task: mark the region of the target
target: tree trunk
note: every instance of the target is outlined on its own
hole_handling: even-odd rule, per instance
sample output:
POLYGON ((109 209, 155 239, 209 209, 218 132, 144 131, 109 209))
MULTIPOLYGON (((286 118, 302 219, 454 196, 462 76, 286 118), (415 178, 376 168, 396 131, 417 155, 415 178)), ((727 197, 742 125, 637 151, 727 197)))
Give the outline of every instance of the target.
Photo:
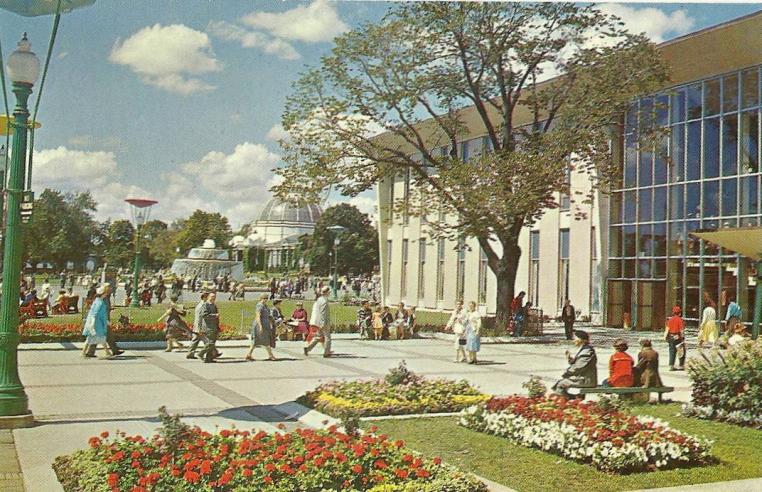
POLYGON ((506 328, 510 319, 511 313, 511 303, 515 294, 515 282, 521 251, 518 245, 518 238, 501 241, 503 245, 503 252, 502 256, 498 261, 497 268, 492 270, 496 277, 497 283, 496 314, 496 329, 500 331, 506 328))

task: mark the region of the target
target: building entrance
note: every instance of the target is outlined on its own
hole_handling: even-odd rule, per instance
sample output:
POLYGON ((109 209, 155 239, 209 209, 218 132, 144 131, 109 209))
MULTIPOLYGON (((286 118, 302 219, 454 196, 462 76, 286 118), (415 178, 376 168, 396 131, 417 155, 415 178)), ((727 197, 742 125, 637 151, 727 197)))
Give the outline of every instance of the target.
POLYGON ((609 280, 608 285, 607 326, 620 327, 628 326, 637 330, 654 331, 662 331, 665 323, 666 281, 661 281, 609 280))

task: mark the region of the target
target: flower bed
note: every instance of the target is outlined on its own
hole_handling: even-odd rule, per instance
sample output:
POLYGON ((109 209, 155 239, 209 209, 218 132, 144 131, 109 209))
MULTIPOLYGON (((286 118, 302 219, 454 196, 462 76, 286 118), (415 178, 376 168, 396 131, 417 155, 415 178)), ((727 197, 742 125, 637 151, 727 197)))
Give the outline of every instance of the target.
POLYGON ((723 353, 715 352, 708 355, 701 351, 702 357, 691 359, 688 364, 688 373, 692 383, 692 402, 683 406, 683 413, 688 416, 721 421, 762 429, 762 364, 762 343, 748 341, 723 353))
POLYGON ((456 381, 441 379, 426 379, 407 370, 403 362, 398 368, 394 369, 384 378, 368 381, 337 381, 324 384, 302 396, 299 401, 322 412, 335 417, 350 415, 362 417, 375 416, 432 413, 455 412, 489 400, 490 396, 482 393, 464 380, 456 381))
POLYGON ((126 436, 122 433, 113 438, 106 432, 89 439, 89 448, 56 458, 53 467, 65 491, 89 492, 100 491, 255 491, 269 492, 304 491, 349 491, 408 492, 483 492, 488 488, 474 477, 441 462, 440 458, 426 459, 406 449, 402 441, 391 441, 387 436, 371 433, 361 436, 344 434, 333 427, 322 431, 298 429, 289 433, 252 433, 233 429, 211 434, 196 428, 188 428, 177 431, 163 431, 149 439, 138 436, 126 436))
MULTIPOLYGON (((81 323, 49 324, 34 322, 26 322, 19 325, 19 334, 22 343, 39 342, 68 342, 80 341, 84 339, 82 333, 83 328, 81 323)), ((152 323, 148 324, 132 324, 126 325, 114 324, 110 325, 110 331, 115 337, 117 341, 156 341, 165 339, 164 329, 165 323, 152 323)), ((220 339, 232 339, 238 337, 236 328, 225 325, 221 325, 220 339)))
POLYGON ((516 444, 558 454, 567 458, 591 464, 603 471, 624 473, 683 467, 705 464, 711 461, 711 441, 687 435, 672 429, 665 422, 649 417, 637 416, 589 402, 552 397, 526 398, 519 395, 505 398, 494 398, 485 404, 468 408, 461 413, 460 425, 475 430, 507 438, 516 444))

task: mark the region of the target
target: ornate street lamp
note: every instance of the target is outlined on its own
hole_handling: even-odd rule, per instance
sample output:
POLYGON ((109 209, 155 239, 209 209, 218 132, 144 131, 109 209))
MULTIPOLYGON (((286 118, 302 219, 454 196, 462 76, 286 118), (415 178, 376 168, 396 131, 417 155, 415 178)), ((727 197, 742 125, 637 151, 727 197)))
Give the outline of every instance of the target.
POLYGON ((7 214, 5 222, 3 269, 3 291, 0 303, 0 417, 11 417, 13 427, 31 423, 33 418, 28 406, 28 399, 19 377, 17 352, 18 342, 20 272, 22 260, 21 218, 20 214, 22 195, 24 191, 27 148, 27 138, 29 119, 28 100, 40 72, 40 62, 32 50, 25 32, 18 46, 10 56, 7 63, 7 73, 12 83, 12 90, 16 97, 16 106, 13 113, 13 120, 10 124, 13 129, 12 157, 9 168, 7 187, 4 191, 7 214))
POLYGON ((135 248, 135 255, 133 277, 133 285, 131 307, 139 307, 139 277, 141 266, 141 254, 140 247, 141 229, 148 220, 150 213, 151 207, 159 202, 148 199, 127 199, 125 200, 130 206, 132 220, 136 227, 135 248))
MULTIPOLYGON (((346 231, 348 229, 346 227, 338 225, 329 226, 325 229, 331 231, 334 236, 333 247, 333 260, 334 266, 332 280, 332 294, 333 300, 337 300, 337 284, 338 262, 338 247, 340 244, 340 234, 346 231)), ((329 272, 330 270, 330 264, 329 266, 329 272)))

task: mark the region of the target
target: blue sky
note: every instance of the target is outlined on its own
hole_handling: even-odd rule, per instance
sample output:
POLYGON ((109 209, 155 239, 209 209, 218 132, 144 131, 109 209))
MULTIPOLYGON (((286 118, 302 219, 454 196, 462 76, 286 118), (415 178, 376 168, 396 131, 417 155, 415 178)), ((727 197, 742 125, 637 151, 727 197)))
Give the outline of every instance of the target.
MULTIPOLYGON (((96 0, 95 5, 63 15, 39 115, 44 127, 36 133, 35 190, 50 187, 67 190, 90 189, 99 203, 98 218, 126 218, 122 200, 129 195, 147 195, 160 201, 154 216, 166 220, 186 216, 196 208, 225 213, 235 228, 252 219, 269 196, 273 167, 279 166, 278 125, 290 84, 306 66, 318 64, 320 56, 330 51, 333 37, 364 22, 378 20, 391 4, 384 2, 273 1, 149 0, 96 0)), ((656 41, 665 40, 759 10, 761 4, 607 4, 604 8, 622 17, 632 30, 645 32, 656 41)), ((44 57, 53 18, 24 18, 0 9, 0 37, 6 57, 26 30, 39 58, 44 57)), ((373 193, 352 200, 365 211, 372 211, 373 193)))

